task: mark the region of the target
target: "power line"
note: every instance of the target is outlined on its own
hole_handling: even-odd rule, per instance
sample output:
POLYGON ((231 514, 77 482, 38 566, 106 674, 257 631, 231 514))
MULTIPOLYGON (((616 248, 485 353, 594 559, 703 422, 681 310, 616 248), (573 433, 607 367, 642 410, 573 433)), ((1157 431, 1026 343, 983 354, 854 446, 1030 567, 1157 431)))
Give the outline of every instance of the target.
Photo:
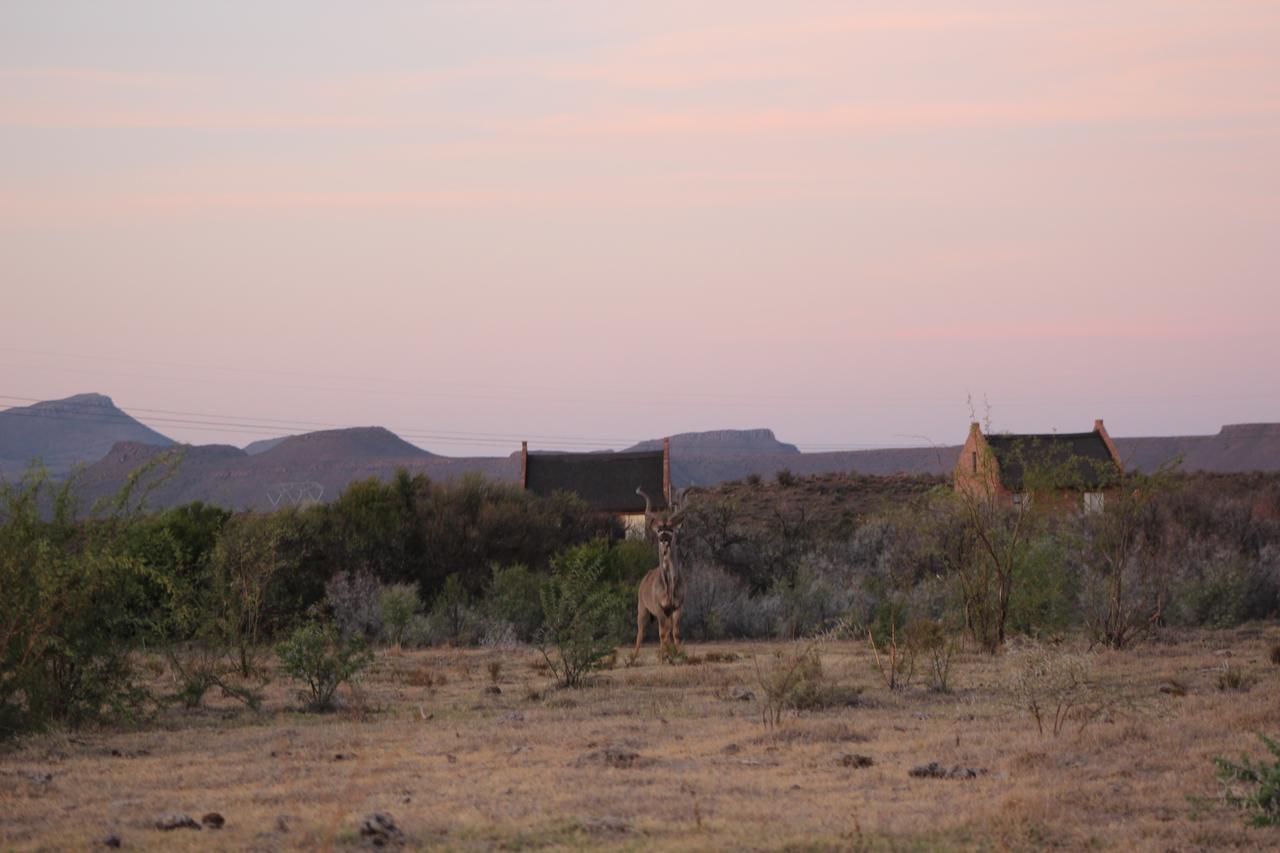
MULTIPOLYGON (((151 421, 175 424, 202 424, 216 426, 233 426, 249 430, 273 430, 280 435, 280 428, 294 432, 307 432, 316 427, 328 429, 350 429, 370 426, 361 424, 279 419, 263 417, 246 417, 199 412, 189 412, 141 407, 130 407, 131 411, 154 413, 151 421), (218 421, 190 420, 186 418, 218 418, 218 421)), ((415 435, 431 438, 501 439, 505 442, 532 439, 556 442, 576 442, 606 444, 636 444, 638 440, 592 438, 577 436, 518 435, 509 433, 466 432, 447 430, 433 430, 426 432, 391 430, 402 436, 415 435)), ((96 411, 100 407, 89 403, 66 403, 51 400, 62 407, 83 407, 79 411, 87 415, 98 415, 134 423, 135 419, 126 414, 122 417, 106 412, 96 411)), ((31 403, 46 402, 37 399, 0 394, 0 399, 15 400, 31 403)))
MULTIPOLYGON (((220 433, 261 435, 265 438, 286 438, 293 434, 311 432, 306 426, 283 430, 280 426, 228 421, 207 421, 156 416, 148 419, 150 423, 165 427, 172 426, 194 431, 220 433)), ((9 409, 2 411, 0 415, 18 417, 147 426, 131 417, 105 412, 79 411, 37 411, 9 409)), ((402 439, 428 440, 439 443, 496 445, 512 449, 517 439, 502 439, 494 437, 455 435, 441 435, 407 431, 399 432, 391 431, 402 439)), ((580 446, 585 442, 558 442, 546 441, 545 443, 560 446, 580 446)), ((359 426, 346 426, 339 429, 359 429, 359 426)))
MULTIPOLYGON (((313 431, 315 427, 338 429, 359 429, 361 425, 316 421, 292 420, 138 407, 134 411, 151 413, 148 423, 210 433, 257 434, 266 437, 285 437, 294 433, 313 431)), ((445 444, 481 445, 511 448, 521 440, 531 440, 551 449, 590 447, 601 449, 635 445, 650 440, 573 436, 455 431, 414 428, 406 429, 387 428, 399 437, 445 444)), ((125 413, 104 411, 96 404, 52 401, 59 407, 40 410, 10 408, 0 413, 12 417, 47 418, 147 426, 125 413)), ((831 452, 883 448, 878 444, 859 444, 816 443, 796 445, 814 452, 831 452)), ((717 452, 774 453, 778 451, 746 445, 722 445, 713 448, 717 452)), ((0 399, 28 403, 46 402, 35 398, 0 394, 0 399)))
MULTIPOLYGON (((384 375, 372 376, 359 376, 310 371, 274 368, 253 368, 105 355, 74 353, 6 346, 0 346, 0 352, 6 352, 74 359, 98 364, 103 361, 208 371, 320 378, 356 382, 365 385, 372 383, 402 385, 408 380, 384 375)), ((954 400, 928 396, 891 395, 772 394, 756 390, 735 393, 718 391, 666 389, 663 397, 693 400, 772 400, 792 402, 817 401, 847 402, 852 401, 885 401, 950 403, 954 400)), ((580 387, 568 388, 522 382, 515 384, 501 384, 468 381, 462 384, 468 389, 478 388, 499 391, 524 391, 544 399, 549 394, 569 394, 579 399, 580 387)), ((417 391, 424 396, 440 396, 482 399, 510 399, 506 396, 479 395, 470 390, 466 392, 432 391, 417 391)), ((131 376, 137 375, 98 368, 72 367, 45 364, 36 366, 43 369, 131 376)), ((283 386, 323 390, 361 390, 357 389, 303 385, 298 386, 283 386)), ((599 401, 601 396, 593 393, 588 400, 599 401)), ((34 365, 0 365, 13 367, 28 368, 34 365)), ((185 377, 149 377, 181 379, 185 377)), ((646 406, 654 402, 646 400, 646 406)))

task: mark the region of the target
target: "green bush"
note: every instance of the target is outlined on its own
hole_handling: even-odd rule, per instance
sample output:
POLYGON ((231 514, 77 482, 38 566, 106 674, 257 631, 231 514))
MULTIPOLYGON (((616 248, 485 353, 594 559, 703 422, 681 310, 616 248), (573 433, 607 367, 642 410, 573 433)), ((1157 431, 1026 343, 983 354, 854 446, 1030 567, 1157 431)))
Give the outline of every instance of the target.
POLYGON ((432 605, 430 616, 431 630, 437 640, 446 640, 454 645, 468 645, 475 642, 477 628, 471 606, 471 598, 463 584, 460 576, 455 574, 449 576, 432 605))
POLYGON ((398 648, 403 643, 412 621, 422 607, 416 584, 393 584, 383 587, 378 594, 378 604, 383 634, 387 641, 398 648))
POLYGON ((525 642, 533 641, 542 625, 543 617, 539 596, 542 580, 524 564, 517 563, 506 566, 493 565, 491 578, 482 605, 482 610, 487 618, 493 621, 510 625, 518 641, 525 642))
POLYGON ((288 516, 276 514, 247 514, 234 518, 222 529, 211 556, 210 569, 211 598, 205 604, 208 617, 217 621, 217 636, 233 650, 241 678, 249 679, 259 674, 258 652, 264 639, 268 636, 270 609, 279 577, 291 567, 285 544, 288 516))
POLYGON ((299 693, 310 711, 326 711, 334 709, 334 696, 339 686, 352 680, 373 661, 373 654, 361 638, 354 637, 344 640, 333 621, 313 619, 305 623, 277 647, 277 653, 287 673, 292 677, 306 683, 308 689, 299 693))
POLYGON ((1238 763, 1215 756, 1214 762, 1218 769, 1218 777, 1224 788, 1224 797, 1227 803, 1246 812, 1248 823, 1255 826, 1280 826, 1280 743, 1258 732, 1259 738, 1274 761, 1269 763, 1264 760, 1253 761, 1244 754, 1238 763))
POLYGON ((649 571, 657 566, 658 559, 655 547, 643 539, 630 539, 615 543, 606 554, 605 578, 628 584, 637 584, 649 571))
POLYGON ((599 583, 607 567, 607 544, 597 542, 575 547, 564 552, 553 561, 553 572, 539 590, 544 619, 540 644, 546 663, 565 687, 579 687, 587 673, 599 667, 606 657, 614 651, 613 641, 616 628, 616 595, 599 583))
POLYGON ((181 684, 176 696, 186 707, 198 707, 209 690, 215 689, 256 709, 268 680, 268 668, 259 660, 264 641, 270 636, 272 621, 281 617, 277 593, 281 579, 294 566, 286 545, 294 516, 283 514, 246 514, 225 519, 204 559, 180 573, 171 572, 161 577, 163 596, 153 614, 165 656, 181 684))
POLYGON ((1068 629, 1077 616, 1077 601, 1080 595, 1078 578, 1079 574, 1069 565, 1062 547, 1054 537, 1045 534, 1028 543, 1024 559, 1018 563, 1010 601, 1009 626, 1010 631, 1034 637, 1045 637, 1060 633, 1068 629))
MULTIPOLYGON (((141 613, 154 614, 163 619, 170 604, 175 588, 197 586, 205 581, 211 557, 221 532, 233 514, 224 509, 195 502, 170 509, 128 525, 123 534, 128 554, 142 562, 148 569, 143 600, 139 602, 141 613)), ((178 635, 173 639, 182 640, 186 636, 178 635)))
POLYGON ((52 487, 44 470, 32 469, 16 484, 0 484, 0 739, 60 721, 73 726, 96 719, 135 712, 147 695, 134 684, 129 654, 150 629, 145 606, 147 572, 142 560, 129 553, 124 536, 130 522, 130 496, 137 479, 131 479, 106 515, 85 521, 76 520, 76 500, 70 484, 52 487))

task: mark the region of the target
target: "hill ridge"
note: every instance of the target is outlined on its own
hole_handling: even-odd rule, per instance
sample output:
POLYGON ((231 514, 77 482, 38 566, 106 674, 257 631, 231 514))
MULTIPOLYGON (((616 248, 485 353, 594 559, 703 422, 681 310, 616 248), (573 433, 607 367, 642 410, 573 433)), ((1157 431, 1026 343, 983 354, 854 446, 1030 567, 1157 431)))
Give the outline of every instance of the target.
MULTIPOLYGON (((163 507, 199 499, 237 509, 268 509, 270 489, 283 483, 316 482, 330 500, 352 481, 369 477, 388 479, 400 468, 446 481, 474 472, 502 482, 516 482, 519 476, 519 451, 504 456, 454 457, 440 456, 408 442, 382 426, 369 426, 315 431, 254 442, 244 449, 223 445, 178 445, 124 413, 104 394, 83 394, 0 412, 0 436, 50 431, 39 428, 52 419, 88 443, 51 468, 60 477, 71 470, 75 461, 90 463, 78 481, 88 499, 115 493, 134 469, 167 448, 176 449, 171 476, 153 492, 154 505, 163 507), (104 421, 79 415, 105 414, 110 429, 101 429, 104 421), (104 444, 103 435, 119 429, 125 431, 104 444), (102 448, 95 459, 85 459, 95 446, 102 448), (50 413, 71 411, 70 418, 50 413)), ((720 484, 753 474, 770 479, 783 468, 798 476, 833 473, 885 476, 899 474, 949 475, 958 457, 960 445, 803 453, 794 445, 779 441, 771 428, 684 432, 672 436, 672 478, 675 486, 720 484)), ((1128 469, 1149 470, 1176 459, 1184 471, 1234 472, 1280 470, 1280 423, 1227 424, 1211 435, 1114 438, 1128 469)), ((0 473, 10 478, 25 468, 27 460, 11 456, 14 448, 0 440, 0 473)), ((634 444, 625 451, 660 449, 661 438, 634 444)))
POLYGON ((64 398, 11 407, 0 412, 0 475, 11 477, 18 475, 35 459, 40 459, 53 476, 63 476, 78 464, 92 463, 101 458, 119 441, 133 441, 162 447, 172 445, 173 440, 140 422, 116 406, 110 397, 96 393, 81 393, 64 398))

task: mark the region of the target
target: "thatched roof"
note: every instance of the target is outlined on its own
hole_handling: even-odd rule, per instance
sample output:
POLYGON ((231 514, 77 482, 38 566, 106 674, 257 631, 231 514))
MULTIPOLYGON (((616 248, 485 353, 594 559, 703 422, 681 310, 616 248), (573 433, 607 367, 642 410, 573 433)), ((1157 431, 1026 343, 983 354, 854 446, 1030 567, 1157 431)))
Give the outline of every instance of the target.
POLYGON ((635 513, 644 511, 644 499, 635 493, 638 486, 642 488, 652 497, 654 510, 665 509, 667 505, 664 493, 664 455, 662 451, 649 452, 528 454, 524 482, 527 489, 541 495, 549 495, 557 490, 577 494, 591 509, 612 513, 635 513))

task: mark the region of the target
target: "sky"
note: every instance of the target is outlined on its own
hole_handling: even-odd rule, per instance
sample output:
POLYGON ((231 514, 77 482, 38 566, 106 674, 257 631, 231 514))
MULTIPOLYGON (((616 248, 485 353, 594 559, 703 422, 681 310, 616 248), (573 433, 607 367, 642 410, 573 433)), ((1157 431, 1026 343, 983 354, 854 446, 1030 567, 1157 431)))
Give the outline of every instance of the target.
POLYGON ((328 426, 386 425, 436 453, 499 455, 518 448, 591 449, 692 430, 765 427, 808 450, 962 442, 973 410, 998 429, 1084 431, 1100 416, 1114 435, 1209 434, 1225 423, 1280 420, 1280 3, 1257 0, 770 2, 263 2, 2 2, 0 21, 0 407, 94 390, 179 441, 233 443, 328 426))

